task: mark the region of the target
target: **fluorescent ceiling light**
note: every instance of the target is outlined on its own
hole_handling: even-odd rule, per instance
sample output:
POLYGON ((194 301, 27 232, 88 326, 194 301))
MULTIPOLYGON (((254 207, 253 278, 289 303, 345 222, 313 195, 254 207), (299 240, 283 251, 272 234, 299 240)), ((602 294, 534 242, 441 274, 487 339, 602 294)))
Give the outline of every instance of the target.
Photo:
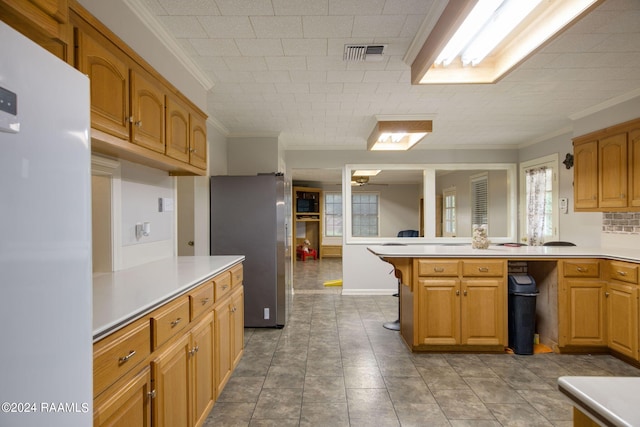
POLYGON ((367 149, 372 151, 393 150, 408 150, 421 140, 432 131, 432 120, 417 120, 415 121, 379 121, 376 125, 368 139, 367 149))
POLYGON ((516 66, 525 60, 544 44, 552 39, 605 0, 450 0, 411 66, 412 84, 463 83, 494 83, 516 66))
POLYGON ((357 170, 352 173, 352 176, 375 176, 381 172, 381 170, 357 170))

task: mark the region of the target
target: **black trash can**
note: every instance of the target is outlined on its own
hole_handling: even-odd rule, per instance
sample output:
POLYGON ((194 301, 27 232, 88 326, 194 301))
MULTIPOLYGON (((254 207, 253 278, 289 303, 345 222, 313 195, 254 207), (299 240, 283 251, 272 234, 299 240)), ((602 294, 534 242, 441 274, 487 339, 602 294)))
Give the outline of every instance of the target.
POLYGON ((536 298, 539 292, 536 286, 534 279, 528 275, 508 275, 508 324, 509 346, 516 354, 527 355, 533 354, 534 343, 536 308, 536 298))

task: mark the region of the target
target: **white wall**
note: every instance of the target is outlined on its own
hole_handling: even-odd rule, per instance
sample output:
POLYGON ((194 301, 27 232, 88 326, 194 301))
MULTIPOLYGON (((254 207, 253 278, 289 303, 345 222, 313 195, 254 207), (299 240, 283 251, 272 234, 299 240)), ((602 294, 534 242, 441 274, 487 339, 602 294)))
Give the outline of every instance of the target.
POLYGON ((158 198, 170 198, 176 201, 176 191, 175 178, 170 176, 166 172, 126 161, 121 161, 121 265, 123 269, 175 255, 176 237, 176 212, 159 212, 158 205, 158 198), (137 239, 135 233, 135 225, 139 222, 151 222, 151 232, 149 236, 137 239))
POLYGON ((279 142, 277 137, 266 137, 262 138, 250 137, 246 138, 242 137, 233 137, 227 139, 227 162, 229 175, 254 175, 258 173, 267 173, 284 172, 284 169, 280 169, 284 163, 280 156, 279 142))
POLYGON ((363 192, 371 192, 379 194, 379 235, 382 237, 396 237, 399 231, 408 229, 419 230, 419 214, 420 186, 416 184, 412 185, 408 184, 396 184, 387 186, 369 185, 352 188, 352 193, 363 192))

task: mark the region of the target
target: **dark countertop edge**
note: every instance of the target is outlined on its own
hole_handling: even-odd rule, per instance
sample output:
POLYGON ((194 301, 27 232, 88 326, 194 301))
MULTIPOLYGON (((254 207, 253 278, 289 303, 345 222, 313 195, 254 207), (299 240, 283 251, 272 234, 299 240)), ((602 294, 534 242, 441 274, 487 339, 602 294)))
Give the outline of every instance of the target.
POLYGON ((216 270, 183 286, 176 288, 175 292, 161 299, 155 301, 151 301, 147 306, 140 307, 139 311, 134 312, 131 316, 114 323, 106 325, 101 328, 93 330, 93 342, 94 344, 109 335, 117 331, 143 317, 163 305, 188 292, 204 282, 212 278, 221 272, 243 262, 246 257, 242 256, 238 260, 216 270))

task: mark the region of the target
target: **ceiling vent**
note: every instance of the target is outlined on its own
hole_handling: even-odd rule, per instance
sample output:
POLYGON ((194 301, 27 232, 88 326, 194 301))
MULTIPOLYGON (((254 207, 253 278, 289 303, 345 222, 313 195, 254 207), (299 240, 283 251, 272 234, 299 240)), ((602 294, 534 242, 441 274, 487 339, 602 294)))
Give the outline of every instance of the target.
POLYGON ((357 45, 345 45, 343 60, 350 62, 358 62, 365 61, 369 62, 382 61, 385 47, 385 45, 366 45, 361 44, 357 45))

